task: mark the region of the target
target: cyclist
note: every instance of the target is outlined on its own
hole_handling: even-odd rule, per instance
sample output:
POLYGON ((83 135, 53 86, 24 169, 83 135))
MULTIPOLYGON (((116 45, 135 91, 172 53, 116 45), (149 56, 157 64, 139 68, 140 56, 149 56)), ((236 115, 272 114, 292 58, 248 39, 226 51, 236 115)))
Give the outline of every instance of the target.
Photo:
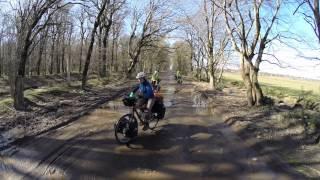
POLYGON ((155 70, 151 77, 151 80, 152 84, 156 84, 155 85, 159 83, 160 77, 159 79, 159 74, 157 70, 155 70))
MULTIPOLYGON (((151 119, 152 113, 151 111, 155 101, 154 98, 153 88, 146 78, 146 76, 144 72, 139 72, 136 77, 139 81, 139 86, 136 87, 133 91, 133 92, 137 94, 138 98, 137 105, 140 109, 144 105, 146 104, 146 108, 147 110, 145 118, 146 122, 147 121, 151 119)), ((146 123, 143 128, 143 130, 149 129, 148 128, 148 123, 146 123)))
POLYGON ((175 77, 178 82, 181 81, 181 74, 179 70, 177 70, 175 77))
POLYGON ((152 86, 154 91, 157 92, 160 90, 160 85, 159 84, 160 80, 158 71, 157 70, 155 71, 154 72, 151 78, 151 80, 152 86))

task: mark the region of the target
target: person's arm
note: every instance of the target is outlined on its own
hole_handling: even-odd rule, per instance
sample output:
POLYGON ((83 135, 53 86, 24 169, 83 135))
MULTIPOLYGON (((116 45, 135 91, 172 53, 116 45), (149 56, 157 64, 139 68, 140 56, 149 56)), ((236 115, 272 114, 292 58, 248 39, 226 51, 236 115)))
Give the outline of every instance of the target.
POLYGON ((137 85, 133 87, 131 91, 132 92, 134 93, 139 89, 139 85, 137 85))

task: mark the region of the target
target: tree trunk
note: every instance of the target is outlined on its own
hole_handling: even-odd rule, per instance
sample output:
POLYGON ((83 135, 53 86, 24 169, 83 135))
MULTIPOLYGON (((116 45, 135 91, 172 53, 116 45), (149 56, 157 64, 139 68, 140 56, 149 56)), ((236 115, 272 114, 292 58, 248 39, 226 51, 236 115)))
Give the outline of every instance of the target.
POLYGON ((70 55, 68 59, 67 57, 66 67, 66 71, 67 73, 66 72, 67 76, 67 82, 69 86, 70 84, 70 63, 71 57, 70 55))
POLYGON ((48 66, 47 61, 47 49, 46 51, 47 47, 47 42, 45 43, 44 54, 44 75, 47 75, 48 69, 48 67, 47 64, 48 66))
POLYGON ((82 63, 83 49, 83 45, 84 37, 81 37, 80 50, 79 65, 79 73, 83 72, 82 71, 82 63))
POLYGON ((193 60, 195 56, 194 49, 192 45, 191 47, 191 52, 190 56, 191 54, 190 59, 190 70, 192 74, 193 72, 193 60))
POLYGON ((51 49, 51 59, 49 72, 52 76, 53 73, 54 63, 54 56, 55 52, 54 54, 55 48, 55 41, 53 38, 51 49))
POLYGON ((38 57, 37 66, 37 75, 40 76, 41 68, 42 56, 44 48, 44 44, 42 42, 40 45, 38 57))
POLYGON ((72 35, 73 28, 71 25, 70 30, 68 42, 68 46, 69 52, 68 54, 67 65, 66 69, 67 73, 67 80, 69 87, 71 83, 70 73, 71 75, 70 71, 71 73, 71 66, 70 68, 72 60, 71 59, 72 53, 72 49, 71 45, 72 35))
POLYGON ((244 58, 245 58, 242 54, 241 56, 241 72, 242 78, 246 88, 246 93, 248 106, 253 106, 254 104, 253 94, 252 92, 253 88, 252 83, 250 77, 250 68, 249 66, 244 58))
POLYGON ((99 75, 102 77, 105 77, 104 70, 103 71, 103 66, 104 62, 103 64, 102 53, 102 36, 103 30, 102 26, 99 27, 98 42, 98 60, 99 68, 98 66, 99 71, 99 75))
POLYGON ((31 72, 30 74, 31 70, 31 65, 30 61, 28 62, 26 62, 25 71, 26 73, 25 74, 26 76, 30 76, 31 72))
MULTIPOLYGON (((82 75, 82 89, 85 89, 87 81, 87 77, 90 63, 91 56, 93 48, 95 36, 95 31, 97 30, 93 30, 91 37, 91 40, 88 51, 85 62, 84 67, 84 69, 82 75)), ((94 29, 96 29, 95 27, 94 29)))
POLYGON ((62 73, 65 73, 66 72, 65 63, 65 52, 66 46, 67 45, 63 44, 61 58, 61 67, 62 73))
POLYGON ((25 110, 24 96, 23 92, 24 90, 24 77, 20 75, 19 75, 15 77, 14 88, 14 95, 13 93, 14 101, 14 106, 16 110, 25 110))
POLYGON ((2 48, 2 40, 0 36, 0 77, 2 77, 3 73, 3 63, 2 48))
POLYGON ((118 58, 118 42, 116 42, 115 47, 115 51, 114 64, 114 68, 115 72, 118 72, 118 67, 119 69, 118 65, 119 67, 118 58))
POLYGON ((263 105, 263 98, 264 96, 262 90, 258 81, 258 72, 259 70, 255 68, 256 69, 252 70, 252 80, 253 88, 255 95, 255 105, 259 106, 262 105, 263 105))
POLYGON ((115 44, 116 38, 113 38, 112 42, 111 55, 111 63, 110 67, 111 65, 110 70, 112 71, 114 69, 114 65, 115 51, 114 53, 115 49, 115 44))
POLYGON ((107 73, 107 67, 108 69, 107 62, 107 56, 108 40, 110 27, 108 26, 107 25, 105 32, 103 40, 103 53, 102 51, 103 57, 102 55, 103 62, 102 60, 103 66, 102 64, 103 70, 102 68, 103 76, 101 77, 106 77, 107 73))
POLYGON ((14 102, 14 106, 16 110, 25 110, 26 107, 24 101, 24 85, 25 69, 28 56, 28 52, 29 46, 32 44, 29 42, 25 42, 25 45, 17 48, 19 57, 18 68, 18 73, 14 78, 13 96, 14 102))
MULTIPOLYGON (((41 71, 41 66, 43 54, 44 50, 45 52, 46 47, 46 43, 47 43, 46 39, 48 34, 48 30, 47 28, 44 34, 41 34, 40 38, 41 38, 39 46, 40 46, 39 49, 38 59, 36 69, 38 77, 39 75, 40 77, 41 71)), ((46 61, 46 56, 45 59, 46 61)))
POLYGON ((133 70, 136 65, 136 64, 138 61, 139 55, 136 55, 139 54, 140 54, 140 50, 139 48, 138 52, 131 60, 131 62, 127 72, 127 76, 131 74, 133 70))
POLYGON ((59 42, 59 38, 58 38, 57 42, 56 46, 57 44, 56 49, 56 54, 55 58, 56 64, 56 74, 60 74, 60 62, 59 53, 60 55, 59 50, 60 49, 59 42))
POLYGON ((208 75, 209 73, 209 89, 214 90, 215 89, 214 76, 214 75, 210 69, 208 75))
POLYGON ((211 55, 209 62, 209 74, 208 72, 209 76, 209 89, 214 90, 216 88, 215 85, 215 78, 213 61, 213 57, 211 55))
POLYGON ((92 52, 95 39, 95 36, 96 32, 101 20, 101 17, 105 9, 106 5, 109 1, 105 0, 102 6, 94 24, 94 26, 91 35, 91 40, 89 46, 88 52, 86 57, 85 64, 82 76, 82 89, 85 89, 87 80, 87 76, 89 68, 91 57, 92 52))

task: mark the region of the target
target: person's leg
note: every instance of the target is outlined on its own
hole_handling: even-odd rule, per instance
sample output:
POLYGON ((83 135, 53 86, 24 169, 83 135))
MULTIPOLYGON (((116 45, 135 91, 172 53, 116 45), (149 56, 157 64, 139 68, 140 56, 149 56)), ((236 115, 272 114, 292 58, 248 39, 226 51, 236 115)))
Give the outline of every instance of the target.
POLYGON ((150 98, 149 100, 148 98, 147 106, 148 112, 152 113, 151 112, 152 108, 155 102, 155 99, 154 98, 150 98))
POLYGON ((152 114, 152 110, 151 112, 153 106, 155 102, 155 99, 154 98, 150 98, 149 100, 148 98, 147 105, 147 113, 146 120, 152 119, 151 118, 152 114))
POLYGON ((148 120, 150 120, 152 116, 152 111, 151 111, 155 101, 154 98, 150 98, 149 100, 148 98, 147 106, 147 110, 146 114, 147 112, 145 119, 147 122, 143 128, 143 130, 147 130, 148 128, 148 120))

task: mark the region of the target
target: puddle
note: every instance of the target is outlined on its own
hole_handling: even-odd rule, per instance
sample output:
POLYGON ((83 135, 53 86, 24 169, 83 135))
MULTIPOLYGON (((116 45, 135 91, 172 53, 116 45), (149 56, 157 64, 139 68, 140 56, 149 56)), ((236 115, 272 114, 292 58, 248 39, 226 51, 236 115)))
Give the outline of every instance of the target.
POLYGON ((176 90, 177 89, 173 86, 170 86, 166 88, 166 93, 171 94, 171 95, 175 94, 176 90))
POLYGON ((100 107, 103 109, 107 109, 116 111, 121 110, 126 110, 130 108, 125 106, 124 105, 122 101, 122 99, 115 99, 117 100, 110 101, 100 107))
POLYGON ((192 107, 199 107, 204 108, 208 107, 209 101, 207 97, 203 96, 203 94, 199 93, 195 94, 197 95, 193 95, 192 100, 193 100, 193 104, 192 107))
POLYGON ((6 150, 9 151, 10 151, 9 145, 16 140, 21 138, 25 137, 26 131, 25 133, 25 128, 21 126, 18 126, 14 128, 1 134, 0 135, 0 151, 2 151, 1 153, 5 153, 7 152, 2 150, 8 149, 6 150))
POLYGON ((18 126, 14 128, 9 130, 9 131, 4 132, 1 136, 5 139, 10 141, 11 140, 22 138, 25 136, 25 128, 21 126, 18 126))
POLYGON ((164 103, 165 107, 169 107, 173 106, 173 104, 172 100, 168 101, 165 101, 164 103))

